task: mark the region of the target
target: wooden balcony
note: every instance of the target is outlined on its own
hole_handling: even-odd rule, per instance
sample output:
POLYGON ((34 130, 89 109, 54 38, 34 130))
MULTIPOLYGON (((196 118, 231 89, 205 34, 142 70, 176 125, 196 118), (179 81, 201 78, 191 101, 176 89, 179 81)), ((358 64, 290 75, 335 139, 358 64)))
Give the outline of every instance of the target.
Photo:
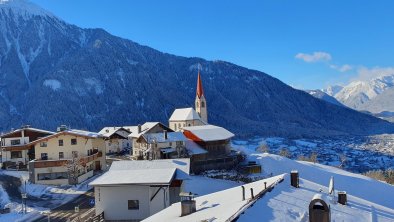
MULTIPOLYGON (((61 167, 66 165, 68 160, 69 161, 72 159, 63 159, 61 160, 34 160, 30 162, 29 166, 31 167, 31 166, 35 168, 40 168, 57 167, 61 167)), ((95 160, 103 156, 102 152, 98 152, 88 156, 83 157, 79 160, 82 162, 82 165, 86 165, 86 164, 95 160)))

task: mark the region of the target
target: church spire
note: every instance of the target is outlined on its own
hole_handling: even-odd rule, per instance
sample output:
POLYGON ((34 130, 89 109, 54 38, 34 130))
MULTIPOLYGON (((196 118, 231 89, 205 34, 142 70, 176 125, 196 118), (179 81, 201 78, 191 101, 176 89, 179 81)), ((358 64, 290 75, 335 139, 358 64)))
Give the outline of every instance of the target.
POLYGON ((198 98, 202 98, 200 97, 204 95, 203 89, 202 82, 200 74, 200 70, 198 70, 198 73, 197 86, 196 94, 198 98))
POLYGON ((207 105, 207 104, 204 93, 202 83, 200 72, 200 68, 198 71, 197 85, 196 92, 196 96, 195 105, 196 111, 204 122, 205 123, 207 124, 208 120, 207 105))

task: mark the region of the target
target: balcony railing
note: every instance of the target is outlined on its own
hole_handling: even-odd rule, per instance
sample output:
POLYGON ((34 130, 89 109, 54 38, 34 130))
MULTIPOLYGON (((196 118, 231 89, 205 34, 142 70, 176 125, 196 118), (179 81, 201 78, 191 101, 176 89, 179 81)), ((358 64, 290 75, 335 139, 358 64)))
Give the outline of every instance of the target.
MULTIPOLYGON (((65 166, 66 165, 68 161, 73 160, 71 159, 52 160, 48 159, 50 160, 34 160, 30 162, 33 166, 35 168, 41 168, 54 167, 58 167, 65 166)), ((87 163, 91 162, 103 156, 102 153, 103 152, 97 152, 93 154, 92 155, 83 157, 80 159, 82 163, 86 164, 87 163)))

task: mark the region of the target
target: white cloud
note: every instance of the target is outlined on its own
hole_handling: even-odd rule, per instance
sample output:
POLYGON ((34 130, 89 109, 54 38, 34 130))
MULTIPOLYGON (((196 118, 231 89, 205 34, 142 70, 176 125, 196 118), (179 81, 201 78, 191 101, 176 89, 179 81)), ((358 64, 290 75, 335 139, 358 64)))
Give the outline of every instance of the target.
POLYGON ((358 76, 351 80, 352 81, 366 81, 379 77, 383 76, 394 75, 394 67, 376 67, 370 68, 364 67, 360 67, 357 71, 358 76))
POLYGON ((333 64, 329 66, 331 68, 337 70, 341 72, 346 72, 352 70, 353 68, 351 65, 345 64, 341 66, 333 65, 333 64))
POLYGON ((313 52, 312 54, 300 53, 298 53, 295 57, 295 58, 300 59, 304 61, 309 63, 313 62, 324 61, 330 61, 332 58, 330 54, 326 52, 313 52))

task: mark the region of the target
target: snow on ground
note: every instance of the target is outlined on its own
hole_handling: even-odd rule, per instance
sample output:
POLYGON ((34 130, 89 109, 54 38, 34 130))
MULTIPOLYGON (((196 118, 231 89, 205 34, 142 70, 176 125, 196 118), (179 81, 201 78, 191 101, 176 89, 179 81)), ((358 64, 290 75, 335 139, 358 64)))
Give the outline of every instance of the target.
MULTIPOLYGON (((21 213, 22 207, 21 203, 11 202, 9 199, 7 193, 1 191, 4 191, 0 185, 0 206, 2 202, 1 199, 5 199, 6 201, 8 197, 7 206, 11 208, 11 214, 0 214, 0 221, 31 221, 40 216, 41 213, 46 211, 51 208, 53 208, 71 201, 87 191, 93 187, 87 185, 99 175, 97 175, 87 180, 82 183, 75 186, 60 186, 44 185, 27 183, 26 187, 26 191, 29 197, 28 202, 29 206, 27 210, 28 214, 25 215, 21 213)), ((22 187, 20 187, 21 192, 25 192, 24 181, 28 181, 28 172, 24 171, 11 171, 1 170, 0 173, 15 177, 21 179, 22 183, 22 187)))
MULTIPOLYGON (((320 184, 314 183, 304 179, 300 179, 300 188, 295 188, 290 186, 290 179, 288 174, 282 183, 277 185, 273 190, 254 204, 254 206, 248 209, 242 214, 238 220, 240 222, 247 222, 256 221, 256 217, 261 221, 309 221, 309 204, 315 194, 317 194, 322 187, 320 184)), ((366 200, 350 195, 347 196, 348 200, 348 205, 342 205, 331 201, 330 197, 323 193, 322 195, 326 201, 326 203, 330 205, 331 213, 331 221, 361 222, 366 221, 376 221, 385 222, 394 221, 394 210, 366 200)), ((324 187, 323 192, 327 192, 328 188, 324 187)))
MULTIPOLYGON (((254 196, 264 190, 264 181, 269 186, 279 181, 284 176, 282 175, 243 185, 245 188, 245 199, 243 200, 242 189, 238 186, 195 198, 196 204, 196 212, 192 214, 181 217, 181 203, 179 202, 172 205, 166 209, 148 218, 143 221, 174 221, 172 222, 181 221, 232 221, 228 218, 235 218, 239 210, 250 204, 249 200, 252 195, 249 189, 253 188, 254 196)), ((208 187, 208 184, 204 185, 208 187)))
POLYGON ((183 191, 186 192, 191 192, 200 196, 231 188, 239 185, 241 184, 233 181, 224 180, 220 179, 214 179, 202 176, 190 176, 190 180, 185 180, 183 186, 183 191))
MULTIPOLYGON (((240 216, 238 221, 246 222, 259 220, 260 221, 309 221, 309 204, 315 194, 322 194, 331 209, 331 221, 347 221, 354 222, 373 221, 394 222, 394 186, 357 174, 349 172, 333 167, 301 161, 297 161, 276 155, 265 153, 257 153, 247 147, 239 145, 237 149, 246 152, 248 160, 253 160, 261 164, 263 171, 261 176, 275 176, 264 180, 268 180, 285 174, 283 182, 276 185, 272 191, 267 193, 260 199, 248 208, 240 216), (336 191, 347 191, 348 205, 340 205, 327 196, 329 182, 332 175, 334 178, 336 191), (290 187, 289 174, 292 170, 298 170, 300 177, 300 188, 290 187)), ((168 208, 147 219, 147 221, 154 221, 159 218, 170 221, 198 221, 202 220, 214 222, 227 220, 230 215, 234 215, 243 206, 238 198, 241 196, 240 187, 235 187, 206 195, 202 192, 196 199, 197 212, 186 217, 180 217, 180 203, 173 204, 168 208)), ((185 187, 189 187, 194 194, 199 189, 209 189, 214 186, 219 190, 226 187, 221 184, 228 181, 216 180, 216 184, 212 183, 211 179, 194 176, 185 187)))
POLYGON ((35 218, 39 215, 37 209, 36 209, 29 207, 27 209, 27 214, 22 214, 22 205, 19 203, 11 202, 9 196, 2 186, 0 186, 0 208, 2 209, 6 208, 10 208, 11 212, 6 214, 0 214, 0 221, 26 221, 28 217, 29 218, 35 218))
POLYGON ((346 191, 350 194, 394 209, 394 186, 386 183, 378 181, 360 174, 356 174, 333 167, 320 164, 302 161, 295 161, 287 158, 272 154, 264 153, 258 153, 250 149, 239 146, 236 148, 246 153, 249 160, 253 160, 262 165, 263 174, 266 176, 271 175, 278 175, 284 173, 289 173, 293 170, 298 170, 301 178, 305 179, 324 186, 328 185, 330 177, 334 176, 336 188, 341 191, 346 191), (388 190, 392 193, 387 194, 388 190), (371 187, 375 188, 371 191, 371 187))

